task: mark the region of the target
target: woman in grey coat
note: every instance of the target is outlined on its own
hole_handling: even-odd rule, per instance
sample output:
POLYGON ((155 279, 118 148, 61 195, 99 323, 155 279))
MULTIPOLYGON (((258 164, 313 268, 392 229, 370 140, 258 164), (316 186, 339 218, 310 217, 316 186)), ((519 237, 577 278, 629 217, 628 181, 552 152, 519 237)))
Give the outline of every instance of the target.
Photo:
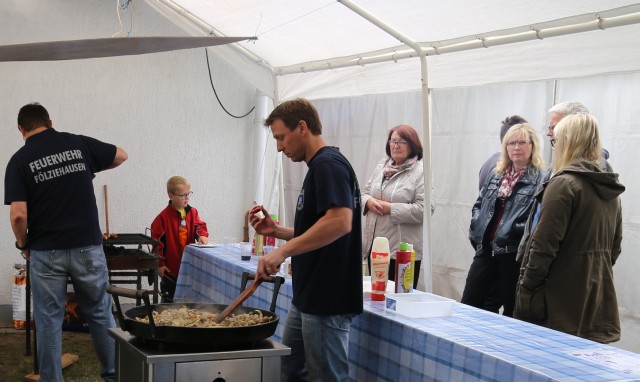
POLYGON ((379 162, 362 192, 363 214, 366 218, 363 239, 363 258, 368 258, 374 237, 386 237, 389 241, 391 256, 391 262, 389 270, 389 280, 394 280, 395 260, 395 252, 398 248, 400 242, 405 242, 413 245, 416 252, 413 285, 417 287, 419 273, 422 256, 423 237, 424 184, 423 161, 423 149, 418 135, 415 129, 407 125, 399 125, 390 130, 385 148, 387 157, 379 162))
POLYGON ((620 195, 626 188, 619 183, 617 174, 608 171, 602 166, 601 149, 597 121, 589 114, 577 114, 564 117, 555 128, 554 133, 557 140, 555 152, 554 174, 536 198, 541 202, 540 214, 526 246, 517 288, 514 317, 567 333, 604 343, 620 340, 620 323, 613 277, 613 266, 621 253, 622 225, 620 195))

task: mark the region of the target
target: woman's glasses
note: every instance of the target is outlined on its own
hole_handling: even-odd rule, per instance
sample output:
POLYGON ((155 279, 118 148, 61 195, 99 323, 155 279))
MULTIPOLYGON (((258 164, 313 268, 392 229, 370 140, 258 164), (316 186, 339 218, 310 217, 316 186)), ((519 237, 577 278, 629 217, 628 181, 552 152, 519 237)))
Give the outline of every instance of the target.
POLYGON ((389 140, 388 143, 391 146, 405 146, 409 143, 407 141, 403 140, 389 140))
POLYGON ((515 140, 513 141, 508 141, 507 144, 508 147, 515 147, 517 146, 522 147, 524 146, 532 143, 531 141, 519 140, 515 140))

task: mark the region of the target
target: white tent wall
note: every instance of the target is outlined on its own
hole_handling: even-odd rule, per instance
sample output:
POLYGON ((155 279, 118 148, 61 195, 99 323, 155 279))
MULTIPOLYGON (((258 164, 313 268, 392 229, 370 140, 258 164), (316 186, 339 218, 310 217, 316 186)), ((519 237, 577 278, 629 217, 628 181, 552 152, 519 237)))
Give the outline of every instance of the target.
MULTIPOLYGON (((108 185, 110 231, 118 233, 143 233, 167 203, 166 182, 170 176, 181 175, 190 180, 194 193, 191 202, 207 222, 214 242, 225 236, 242 237, 243 219, 255 192, 252 188, 254 114, 241 119, 232 118, 223 112, 214 95, 209 81, 204 48, 137 56, 52 62, 0 63, 0 165, 3 175, 9 159, 24 143, 17 129, 16 119, 19 107, 35 100, 47 107, 56 130, 86 135, 118 145, 128 152, 130 158, 119 168, 97 174, 94 183, 101 227, 105 229, 103 185, 108 185)), ((0 10, 0 23, 3 27, 2 44, 112 36, 119 28, 115 1, 91 0, 56 1, 21 0, 4 2, 0 10)), ((237 115, 246 113, 254 104, 256 89, 235 70, 216 56, 216 48, 209 50, 212 76, 218 94, 227 110, 237 115)), ((0 319, 10 318, 12 267, 23 260, 14 246, 14 237, 9 222, 9 206, 4 206, 0 222, 0 319)), ((136 36, 183 35, 182 31, 140 1, 135 4, 136 36)), ((266 172, 271 174, 276 150, 269 146, 265 160, 266 172)), ((270 190, 273 179, 266 175, 265 189, 270 190)), ((4 186, 1 192, 4 201, 4 186)))
MULTIPOLYGON (((640 97, 637 91, 640 79, 640 73, 624 73, 557 81, 542 81, 485 85, 471 87, 433 90, 431 94, 432 151, 435 211, 432 220, 432 265, 433 288, 435 293, 459 300, 463 290, 467 273, 474 253, 467 238, 472 206, 478 195, 478 171, 483 161, 499 149, 499 128, 505 117, 518 113, 536 127, 545 145, 546 157, 550 157, 549 141, 544 135, 548 117, 548 109, 555 103, 570 100, 582 100, 600 121, 604 146, 611 152, 610 162, 628 188, 622 196, 624 227, 623 251, 618 263, 614 268, 623 333, 622 340, 614 345, 627 350, 640 352, 639 330, 640 326, 639 281, 635 274, 640 264, 632 249, 639 245, 638 209, 629 202, 638 198, 637 191, 630 183, 638 171, 633 157, 640 129, 637 105, 640 97)), ((323 134, 328 144, 338 146, 351 162, 357 174, 361 187, 366 183, 377 161, 385 156, 384 147, 389 128, 402 123, 421 129, 421 104, 420 91, 346 98, 314 100, 323 123, 323 134)), ((285 204, 288 211, 292 211, 306 170, 304 163, 293 163, 285 158, 283 165, 286 183, 285 204)))

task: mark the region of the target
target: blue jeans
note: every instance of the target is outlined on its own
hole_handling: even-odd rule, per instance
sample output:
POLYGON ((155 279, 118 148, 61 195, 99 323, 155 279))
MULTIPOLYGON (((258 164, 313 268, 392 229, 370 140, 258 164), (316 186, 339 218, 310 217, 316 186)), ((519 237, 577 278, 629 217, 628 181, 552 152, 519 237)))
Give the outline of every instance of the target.
POLYGON ((299 311, 292 303, 291 305, 284 328, 283 343, 291 349, 291 355, 282 357, 282 382, 303 381, 315 381, 322 382, 349 381, 348 347, 351 322, 354 314, 325 316, 306 314, 299 311))
POLYGON ((113 328, 115 324, 111 309, 111 296, 105 292, 108 285, 108 273, 105 256, 101 244, 87 247, 64 250, 30 251, 30 280, 33 294, 35 323, 36 327, 38 365, 42 382, 63 382, 61 363, 62 343, 62 326, 65 314, 65 306, 67 287, 67 277, 71 277, 80 310, 89 326, 94 346, 101 365, 100 375, 106 381, 113 381, 115 373, 115 341, 108 333, 108 328, 113 328))

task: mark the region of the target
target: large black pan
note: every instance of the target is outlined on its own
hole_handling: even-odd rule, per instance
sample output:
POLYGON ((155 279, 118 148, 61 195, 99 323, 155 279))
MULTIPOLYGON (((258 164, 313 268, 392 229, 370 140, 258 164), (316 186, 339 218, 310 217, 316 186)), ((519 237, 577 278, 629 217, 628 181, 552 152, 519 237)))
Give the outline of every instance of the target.
POLYGON ((212 313, 221 313, 228 305, 220 304, 177 303, 152 305, 149 301, 149 291, 143 290, 134 290, 112 286, 108 287, 108 292, 113 295, 120 324, 122 329, 137 337, 162 343, 181 344, 202 344, 218 346, 241 345, 248 345, 269 337, 275 333, 279 320, 278 315, 270 311, 248 307, 240 307, 236 309, 235 314, 250 313, 258 310, 265 316, 274 318, 270 322, 243 327, 217 327, 209 328, 162 326, 156 326, 152 315, 153 311, 161 312, 166 309, 179 309, 185 307, 212 313), (144 300, 144 305, 130 309, 123 314, 120 305, 118 296, 144 300), (149 317, 149 324, 135 319, 149 317))

